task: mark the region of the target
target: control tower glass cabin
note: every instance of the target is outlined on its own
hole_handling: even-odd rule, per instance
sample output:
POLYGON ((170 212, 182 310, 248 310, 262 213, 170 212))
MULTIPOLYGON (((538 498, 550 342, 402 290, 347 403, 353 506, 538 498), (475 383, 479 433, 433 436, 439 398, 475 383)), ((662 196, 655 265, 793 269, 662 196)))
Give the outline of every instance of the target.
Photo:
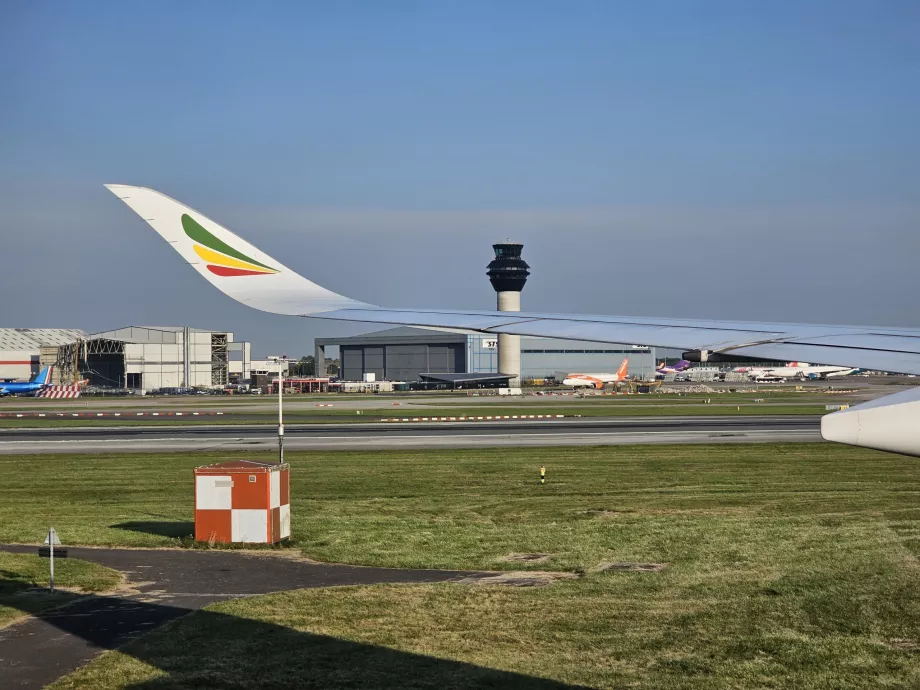
POLYGON ((530 273, 528 264, 521 257, 523 247, 522 243, 508 242, 493 244, 495 258, 489 263, 487 274, 493 287, 496 292, 521 292, 530 273))

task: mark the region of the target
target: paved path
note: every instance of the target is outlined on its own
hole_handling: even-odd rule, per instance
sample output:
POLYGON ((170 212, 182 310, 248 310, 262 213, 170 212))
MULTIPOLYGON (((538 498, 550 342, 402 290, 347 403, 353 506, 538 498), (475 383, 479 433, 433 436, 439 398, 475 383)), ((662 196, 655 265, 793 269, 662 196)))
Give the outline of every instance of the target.
MULTIPOLYGON (((103 549, 68 547, 70 557, 91 561, 126 573, 131 593, 121 596, 95 596, 76 599, 73 603, 0 630, 0 688, 40 688, 85 664, 104 650, 116 648, 161 624, 217 601, 290 589, 385 583, 417 583, 442 582, 492 574, 456 571, 394 569, 308 563, 278 556, 263 556, 230 551, 103 549)), ((0 550, 22 553, 35 553, 36 546, 0 546, 0 550)))
MULTIPOLYGON (((716 443, 820 441, 820 415, 759 416, 688 416, 666 417, 570 418, 546 421, 413 422, 358 424, 327 424, 285 425, 285 448, 292 450, 523 446, 604 445, 639 443, 716 443)), ((234 424, 198 426, 0 429, 0 454, 36 453, 163 452, 214 450, 271 450, 277 446, 276 429, 269 425, 234 424)))

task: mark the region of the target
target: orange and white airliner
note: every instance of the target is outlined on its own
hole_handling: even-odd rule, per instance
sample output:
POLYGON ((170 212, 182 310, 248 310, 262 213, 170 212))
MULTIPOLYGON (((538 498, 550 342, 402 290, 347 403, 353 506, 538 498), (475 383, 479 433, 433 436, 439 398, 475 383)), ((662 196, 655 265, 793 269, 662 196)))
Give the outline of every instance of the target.
POLYGON ((578 388, 582 387, 589 388, 593 387, 599 390, 603 389, 605 384, 620 382, 626 380, 628 375, 628 358, 625 358, 615 374, 605 373, 571 373, 562 381, 563 385, 578 388))

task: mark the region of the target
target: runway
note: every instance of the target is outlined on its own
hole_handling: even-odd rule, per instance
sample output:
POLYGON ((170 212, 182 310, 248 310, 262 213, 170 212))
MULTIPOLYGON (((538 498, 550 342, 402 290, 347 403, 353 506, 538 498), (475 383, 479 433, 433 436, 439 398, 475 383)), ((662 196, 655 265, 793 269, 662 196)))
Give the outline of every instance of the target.
MULTIPOLYGON (((348 450, 469 447, 599 445, 655 443, 707 443, 808 442, 820 441, 820 416, 792 416, 702 417, 633 417, 501 422, 443 423, 302 424, 285 426, 285 450, 348 450)), ((167 452, 217 450, 272 450, 277 448, 277 428, 270 425, 225 425, 6 429, 0 430, 0 454, 167 452)))

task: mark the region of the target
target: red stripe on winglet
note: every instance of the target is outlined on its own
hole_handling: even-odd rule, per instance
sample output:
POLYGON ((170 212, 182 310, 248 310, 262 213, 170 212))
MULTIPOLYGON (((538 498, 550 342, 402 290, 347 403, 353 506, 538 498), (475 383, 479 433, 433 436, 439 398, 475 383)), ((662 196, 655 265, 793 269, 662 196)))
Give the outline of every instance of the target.
POLYGON ((269 275, 272 274, 264 271, 256 271, 220 266, 208 264, 207 267, 211 272, 217 275, 226 277, 235 276, 260 275, 269 275))

